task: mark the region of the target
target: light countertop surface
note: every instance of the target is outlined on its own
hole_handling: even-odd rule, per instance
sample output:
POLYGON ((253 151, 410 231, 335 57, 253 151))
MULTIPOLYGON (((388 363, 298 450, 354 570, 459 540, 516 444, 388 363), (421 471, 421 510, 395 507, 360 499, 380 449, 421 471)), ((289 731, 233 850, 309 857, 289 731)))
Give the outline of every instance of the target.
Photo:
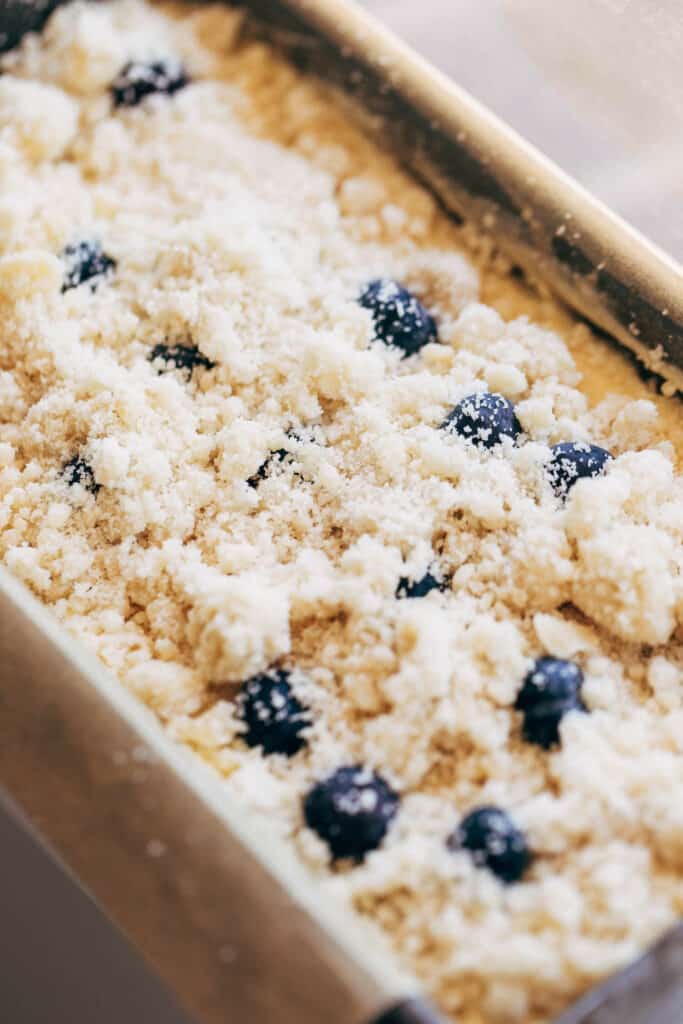
POLYGON ((683 258, 683 0, 515 0, 361 0, 363 5, 594 193, 680 262, 683 258))

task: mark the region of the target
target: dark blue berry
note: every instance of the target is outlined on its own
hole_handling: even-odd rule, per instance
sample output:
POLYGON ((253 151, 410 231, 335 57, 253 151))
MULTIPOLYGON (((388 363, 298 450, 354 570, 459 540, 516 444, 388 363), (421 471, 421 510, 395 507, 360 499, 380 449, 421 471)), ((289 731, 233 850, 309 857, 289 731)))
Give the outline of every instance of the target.
POLYGON ((340 767, 330 776, 313 787, 304 800, 304 814, 307 825, 327 843, 333 859, 349 858, 359 862, 371 851, 379 847, 399 807, 399 796, 384 779, 369 769, 357 765, 340 767))
POLYGON ((514 441, 522 432, 522 428, 516 416, 513 405, 504 396, 495 393, 479 392, 468 396, 460 401, 449 414, 441 426, 448 432, 454 433, 477 446, 489 449, 501 443, 504 437, 509 437, 514 441))
POLYGON ((447 581, 436 577, 428 570, 423 577, 418 580, 413 580, 406 577, 401 577, 397 586, 396 595, 397 598, 420 598, 425 596, 434 590, 444 591, 447 587, 447 581))
POLYGON ((437 328, 434 320, 416 296, 395 281, 388 279, 378 279, 370 282, 360 296, 360 305, 372 312, 375 338, 390 346, 401 349, 405 357, 414 354, 427 344, 437 340, 437 328))
POLYGON ((63 293, 84 283, 88 282, 92 291, 103 281, 111 276, 116 266, 116 262, 104 252, 100 242, 96 240, 85 240, 67 245, 62 252, 62 259, 65 265, 65 272, 61 290, 63 293))
POLYGON ((62 469, 62 475, 66 482, 69 486, 80 485, 91 494, 96 495, 102 487, 95 480, 94 472, 91 467, 84 459, 79 456, 75 456, 65 463, 62 469))
POLYGON ((260 482, 268 477, 274 465, 281 464, 287 460, 293 461, 294 457, 292 453, 283 448, 271 451, 267 457, 252 476, 248 478, 247 482, 250 487, 257 488, 260 482))
POLYGON ((236 700, 237 714, 244 724, 243 738, 250 747, 261 747, 266 754, 279 753, 291 756, 301 749, 307 742, 301 733, 310 725, 309 711, 293 693, 290 681, 290 673, 285 670, 277 669, 252 677, 242 684, 236 700))
POLYGON ((608 451, 598 446, 582 442, 563 442, 553 446, 551 458, 546 465, 546 475, 556 495, 561 498, 565 498, 578 479, 595 477, 602 474, 612 457, 608 451))
POLYGON ((179 344, 171 345, 161 343, 154 346, 147 359, 156 367, 158 374, 175 370, 180 370, 189 378, 195 368, 211 369, 216 365, 194 345, 179 344))
POLYGON ((506 812, 496 807, 484 806, 471 811, 463 820, 447 842, 450 850, 466 850, 470 853, 475 864, 480 867, 486 867, 505 883, 516 882, 523 876, 532 859, 524 834, 519 830, 506 812))
POLYGON ((547 749, 560 742, 559 726, 564 715, 571 711, 586 711, 580 695, 583 680, 582 669, 575 662, 549 657, 543 657, 537 660, 525 679, 515 703, 515 708, 523 713, 523 735, 526 740, 547 749))
POLYGON ((181 63, 173 57, 154 61, 132 61, 126 64, 110 87, 114 105, 118 107, 135 107, 146 97, 152 94, 160 94, 171 95, 183 88, 189 83, 189 76, 181 63))

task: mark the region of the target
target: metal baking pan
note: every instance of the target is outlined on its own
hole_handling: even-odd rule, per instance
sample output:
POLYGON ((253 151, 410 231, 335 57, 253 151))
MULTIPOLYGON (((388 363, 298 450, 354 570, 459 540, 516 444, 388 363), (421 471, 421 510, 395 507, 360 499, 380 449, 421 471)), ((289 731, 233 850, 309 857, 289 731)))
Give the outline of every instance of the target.
MULTIPOLYGON (((322 901, 292 853, 234 807, 211 771, 169 740, 156 720, 59 626, 23 586, 0 571, 0 781, 55 850, 201 1022, 265 1024, 438 1024, 440 1015, 411 990, 397 968, 372 949, 359 925, 322 901)), ((683 383, 683 277, 677 265, 598 203, 475 101, 346 0, 240 0, 248 14, 244 31, 269 39, 302 69, 335 84, 348 98, 350 115, 361 118, 367 132, 394 152, 431 189, 450 216, 468 219, 494 238, 524 271, 547 282, 564 301, 674 385, 683 383)), ((634 965, 595 990, 560 1017, 559 1024, 680 1024, 683 1019, 683 929, 681 925, 634 965)), ((0 0, 0 38, 5 49, 43 22, 51 5, 0 0)))

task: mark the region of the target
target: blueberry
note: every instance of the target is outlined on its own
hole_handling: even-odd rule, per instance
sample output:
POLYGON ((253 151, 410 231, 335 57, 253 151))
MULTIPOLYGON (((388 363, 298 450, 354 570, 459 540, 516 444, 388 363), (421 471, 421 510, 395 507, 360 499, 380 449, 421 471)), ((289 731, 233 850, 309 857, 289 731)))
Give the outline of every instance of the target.
POLYGON ((153 61, 131 61, 125 65, 111 85, 110 89, 115 107, 135 107, 146 97, 152 94, 172 95, 187 85, 190 79, 183 65, 176 58, 166 58, 153 61))
POLYGON ((62 252, 62 259, 65 265, 65 272, 61 290, 63 293, 88 281, 93 292, 101 282, 111 276, 116 266, 116 262, 104 252, 100 242, 96 240, 84 240, 79 242, 67 245, 62 252))
POLYGON ((523 713, 523 735, 526 740, 547 749, 559 742, 559 725, 564 715, 571 711, 586 711, 580 693, 583 682, 583 674, 579 666, 571 661, 549 657, 543 657, 537 660, 525 679, 515 703, 515 708, 523 713))
POLYGON ((416 296, 401 285, 389 279, 376 279, 368 284, 359 299, 360 305, 372 312, 375 338, 390 346, 396 347, 402 350, 405 357, 414 354, 427 344, 437 340, 437 328, 434 320, 416 296))
POLYGON ((551 458, 546 465, 546 475, 556 495, 561 498, 565 498, 578 479, 595 477, 602 474, 612 457, 608 451, 598 446, 582 442, 563 442, 553 446, 551 458))
POLYGON ((479 392, 468 396, 460 401, 449 414, 441 426, 448 432, 457 434, 477 446, 489 449, 500 443, 505 436, 515 440, 522 433, 522 428, 516 416, 513 405, 503 396, 497 393, 479 392))
POLYGON ((483 806, 468 813, 447 842, 448 848, 454 851, 463 849, 470 852, 477 867, 486 867, 505 883, 516 882, 522 877, 531 861, 531 856, 524 834, 519 830, 506 812, 496 807, 483 806))
POLYGON ((332 775, 315 785, 306 796, 304 803, 304 814, 307 825, 327 843, 333 859, 351 858, 357 862, 362 861, 367 853, 379 847, 399 807, 399 796, 383 778, 372 771, 359 765, 340 767, 332 775))
POLYGON ((287 670, 276 669, 255 676, 242 683, 236 702, 238 716, 244 723, 243 739, 251 747, 261 747, 266 754, 279 753, 292 756, 307 743, 302 733, 311 722, 308 710, 293 693, 290 682, 290 674, 287 670))
POLYGON ((252 476, 248 478, 247 482, 250 487, 257 488, 260 482, 265 479, 270 475, 270 471, 274 464, 282 463, 288 459, 293 459, 292 453, 282 448, 270 452, 267 457, 252 476))
POLYGON ((69 486, 80 485, 91 494, 96 495, 102 487, 96 482, 93 470, 89 464, 80 456, 75 456, 66 462, 62 468, 62 474, 66 482, 69 486))
POLYGON ((194 345, 179 344, 171 345, 161 343, 154 346, 148 356, 148 360, 156 367, 159 374, 175 370, 181 370, 189 380, 193 370, 200 367, 207 369, 212 369, 216 365, 209 359, 194 345))
POLYGON ((396 595, 397 598, 420 598, 425 596, 434 590, 444 591, 447 587, 447 582, 435 576, 428 570, 420 580, 413 580, 406 577, 401 577, 397 586, 396 595))

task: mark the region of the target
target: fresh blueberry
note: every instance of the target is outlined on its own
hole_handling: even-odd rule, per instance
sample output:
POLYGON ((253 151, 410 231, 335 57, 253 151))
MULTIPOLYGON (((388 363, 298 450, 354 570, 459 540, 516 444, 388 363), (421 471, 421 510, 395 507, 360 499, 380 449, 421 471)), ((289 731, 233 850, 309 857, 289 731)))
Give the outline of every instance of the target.
POLYGON ((425 596, 434 590, 444 591, 447 586, 447 582, 442 579, 435 576, 428 570, 423 577, 418 580, 409 579, 408 577, 401 577, 397 586, 396 595, 397 598, 420 598, 425 596))
POLYGON ((515 708, 523 713, 523 735, 527 741, 548 749, 560 741, 559 726, 564 715, 571 711, 586 711, 580 695, 583 678, 582 670, 575 662, 551 657, 542 657, 536 661, 532 669, 526 676, 515 703, 515 708))
POLYGON ((285 670, 277 669, 254 676, 242 684, 236 700, 238 717, 244 722, 243 740, 251 747, 261 747, 266 754, 279 753, 291 756, 301 749, 307 742, 301 733, 311 724, 308 710, 293 693, 290 681, 290 673, 285 670))
POLYGON ((189 83, 189 77, 183 65, 174 57, 152 61, 131 61, 125 65, 110 87, 114 105, 118 107, 135 107, 146 97, 152 94, 160 94, 171 95, 183 88, 189 83))
POLYGON ((360 305, 372 312, 375 338, 390 346, 400 348, 406 356, 414 354, 427 344, 437 340, 437 328, 434 320, 416 296, 395 281, 388 279, 378 279, 370 282, 360 296, 360 305))
POLYGON ((267 457, 252 476, 248 478, 247 483, 252 488, 257 488, 260 482, 268 477, 274 464, 280 464, 288 460, 293 460, 292 453, 283 448, 269 452, 267 457))
POLYGON ((522 431, 513 406, 508 399, 498 393, 478 392, 463 399, 455 406, 441 426, 449 433, 454 433, 477 446, 489 449, 499 444, 505 436, 515 441, 522 431))
POLYGON ((565 498, 578 479, 595 477, 602 474, 612 457, 608 451, 598 446, 582 442, 563 442, 553 446, 551 458, 546 465, 546 475, 556 495, 561 498, 565 498))
POLYGON ((75 456, 64 464, 62 471, 63 478, 69 486, 80 485, 91 494, 96 495, 102 487, 96 482, 93 470, 89 464, 80 456, 75 456))
POLYGON ((471 811, 463 820, 447 842, 448 848, 454 851, 463 849, 469 851, 477 867, 486 867, 505 883, 516 882, 522 877, 531 861, 531 856, 524 834, 519 830, 506 812, 496 807, 484 806, 471 811))
POLYGON ((379 847, 399 807, 399 796, 383 778, 367 768, 357 765, 342 767, 312 788, 304 800, 304 814, 307 825, 327 843, 333 859, 351 858, 357 862, 362 861, 367 853, 379 847))
POLYGON ((182 371, 189 379, 194 369, 199 368, 212 369, 216 365, 209 359, 194 345, 179 344, 171 345, 161 343, 154 346, 148 356, 148 360, 156 367, 159 374, 175 370, 182 371))
POLYGON ((111 276, 116 266, 116 262, 104 252, 100 242, 96 240, 85 240, 67 245, 62 252, 62 259, 65 265, 65 272, 61 289, 63 293, 84 283, 88 282, 93 292, 102 281, 111 276))

